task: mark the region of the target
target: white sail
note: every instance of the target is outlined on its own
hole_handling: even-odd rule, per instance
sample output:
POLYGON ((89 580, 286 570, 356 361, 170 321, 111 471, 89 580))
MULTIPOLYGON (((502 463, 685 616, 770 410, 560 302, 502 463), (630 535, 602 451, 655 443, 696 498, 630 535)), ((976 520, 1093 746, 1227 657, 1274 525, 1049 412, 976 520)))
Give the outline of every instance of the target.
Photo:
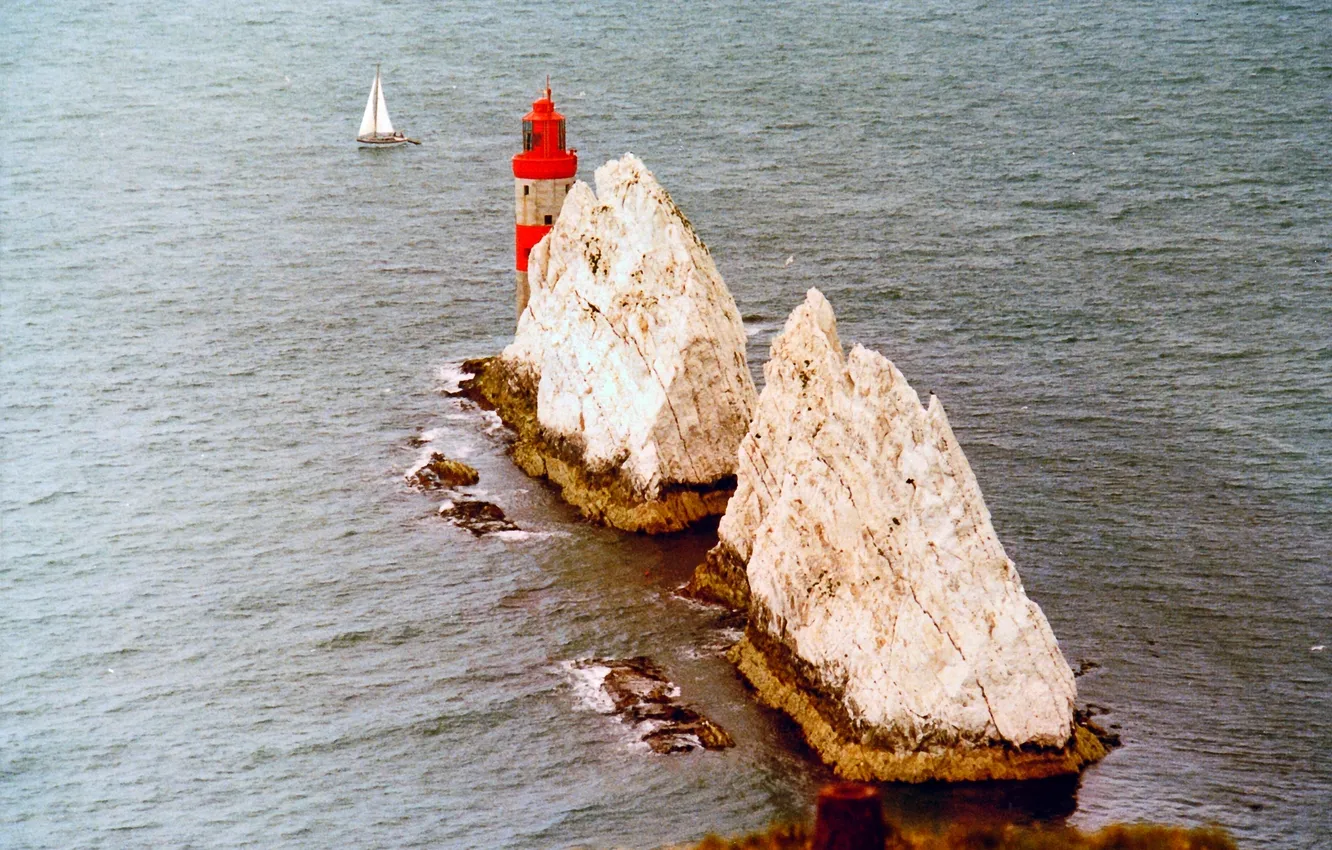
POLYGON ((395 132, 389 116, 381 84, 378 88, 377 108, 376 113, 377 133, 381 135, 391 135, 395 132))
POLYGON ((358 137, 391 136, 394 131, 388 112, 380 80, 380 73, 377 67, 376 75, 369 94, 358 133, 358 137))

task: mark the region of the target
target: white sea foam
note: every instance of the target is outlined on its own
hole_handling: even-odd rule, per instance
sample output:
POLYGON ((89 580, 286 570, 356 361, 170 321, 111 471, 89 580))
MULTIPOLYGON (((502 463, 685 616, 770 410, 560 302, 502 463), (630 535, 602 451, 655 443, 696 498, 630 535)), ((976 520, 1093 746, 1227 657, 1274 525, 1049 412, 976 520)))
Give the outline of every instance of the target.
POLYGON ((504 430, 504 425, 503 421, 497 412, 490 410, 488 411, 480 411, 482 418, 486 420, 485 431, 488 433, 497 433, 504 430))
POLYGON ((698 645, 686 649, 685 653, 689 658, 696 659, 715 657, 723 655, 743 637, 743 629, 723 628, 714 631, 698 645))
POLYGON ((455 393, 461 391, 461 381, 473 377, 473 374, 462 369, 461 363, 444 363, 436 369, 436 378, 439 389, 444 392, 455 393))
POLYGON ((602 686, 611 668, 600 665, 583 665, 575 661, 570 661, 560 664, 571 684, 573 692, 580 707, 602 714, 613 714, 615 710, 614 702, 602 686))
POLYGON ((430 452, 427 450, 424 455, 418 458, 417 462, 404 473, 404 478, 410 481, 426 466, 429 461, 430 452))
POLYGON ((672 594, 674 598, 690 607, 701 611, 716 612, 718 609, 727 607, 722 604, 695 598, 684 593, 684 589, 688 586, 688 582, 684 582, 677 586, 672 594))

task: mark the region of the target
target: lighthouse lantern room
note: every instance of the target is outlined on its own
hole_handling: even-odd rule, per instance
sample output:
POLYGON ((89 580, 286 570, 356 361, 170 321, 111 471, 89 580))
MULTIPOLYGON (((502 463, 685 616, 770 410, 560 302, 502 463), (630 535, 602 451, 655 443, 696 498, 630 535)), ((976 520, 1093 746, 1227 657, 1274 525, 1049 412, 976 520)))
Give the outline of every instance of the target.
POLYGON ((548 78, 543 97, 533 102, 532 109, 522 120, 522 151, 512 157, 515 181, 517 312, 520 317, 527 304, 529 295, 528 276, 528 256, 532 248, 552 227, 559 214, 565 198, 573 183, 577 168, 576 149, 566 149, 565 117, 555 111, 548 78))

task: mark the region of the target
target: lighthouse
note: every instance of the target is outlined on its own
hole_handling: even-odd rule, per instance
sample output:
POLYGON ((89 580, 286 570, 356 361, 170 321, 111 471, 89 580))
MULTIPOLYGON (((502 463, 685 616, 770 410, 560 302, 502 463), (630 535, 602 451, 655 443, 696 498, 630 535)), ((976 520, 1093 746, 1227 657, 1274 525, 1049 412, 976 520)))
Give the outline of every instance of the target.
POLYGON ((522 151, 511 158, 515 181, 516 246, 516 312, 520 317, 529 299, 528 256, 532 248, 550 230, 558 216, 566 196, 573 183, 577 168, 576 149, 566 149, 565 118, 555 111, 548 77, 544 95, 532 103, 532 110, 522 118, 522 151))

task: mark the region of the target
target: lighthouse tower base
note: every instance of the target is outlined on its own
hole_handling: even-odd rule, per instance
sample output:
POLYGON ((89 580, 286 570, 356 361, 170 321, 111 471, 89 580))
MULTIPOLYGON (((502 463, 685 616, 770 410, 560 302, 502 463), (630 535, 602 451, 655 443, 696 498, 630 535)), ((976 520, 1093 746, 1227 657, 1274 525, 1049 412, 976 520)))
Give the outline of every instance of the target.
POLYGON ((520 317, 526 308, 530 295, 530 291, 528 281, 528 272, 519 270, 516 274, 516 316, 520 317))
POLYGON ((527 258, 531 250, 551 229, 558 217, 573 180, 571 176, 558 179, 515 178, 516 250, 517 262, 516 311, 520 317, 527 304, 530 293, 527 269, 527 258))

